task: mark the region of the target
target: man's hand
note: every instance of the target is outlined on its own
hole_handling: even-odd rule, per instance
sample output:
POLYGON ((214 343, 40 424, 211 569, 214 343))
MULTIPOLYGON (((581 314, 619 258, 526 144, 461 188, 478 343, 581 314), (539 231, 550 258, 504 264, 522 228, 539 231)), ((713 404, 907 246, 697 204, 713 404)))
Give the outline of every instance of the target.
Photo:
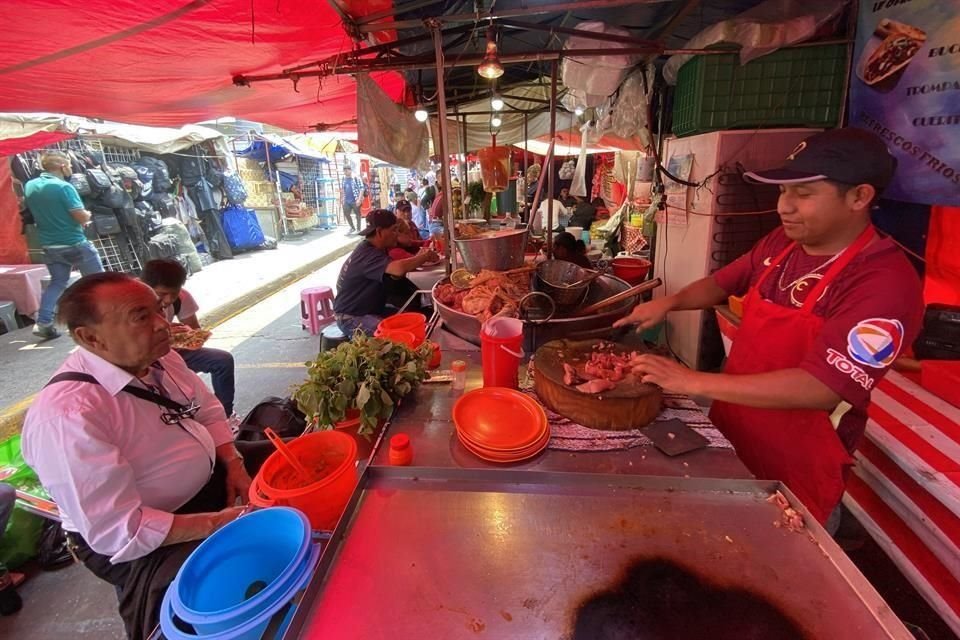
POLYGON ((635 361, 634 367, 639 369, 641 382, 655 384, 668 391, 686 395, 699 395, 698 382, 703 374, 699 373, 688 368, 672 359, 648 354, 644 354, 638 357, 635 361))
POLYGON ((183 324, 177 323, 170 323, 169 327, 171 334, 176 334, 185 333, 191 331, 190 327, 183 324))
POLYGON ((418 257, 423 257, 423 263, 431 262, 435 262, 439 260, 439 255, 432 249, 421 249, 418 257))
POLYGON ((637 330, 644 330, 654 326, 664 321, 667 313, 673 309, 673 302, 671 298, 666 297, 655 299, 646 303, 642 303, 636 306, 629 315, 616 321, 613 325, 614 328, 633 324, 637 325, 637 330))
POLYGON ((244 466, 242 457, 235 457, 226 463, 226 476, 227 508, 233 507, 236 503, 238 497, 242 505, 248 502, 249 489, 252 482, 244 466))

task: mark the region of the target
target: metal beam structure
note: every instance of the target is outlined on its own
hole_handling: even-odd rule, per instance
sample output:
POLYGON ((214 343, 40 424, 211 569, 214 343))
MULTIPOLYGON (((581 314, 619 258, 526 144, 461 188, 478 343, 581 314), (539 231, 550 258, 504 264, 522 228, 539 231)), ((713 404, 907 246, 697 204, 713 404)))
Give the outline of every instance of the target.
MULTIPOLYGON (((327 64, 316 70, 306 70, 289 73, 238 75, 233 78, 234 85, 245 86, 257 82, 280 80, 293 80, 310 77, 321 77, 368 72, 433 68, 437 64, 435 56, 421 55, 407 58, 403 60, 351 60, 349 55, 341 58, 339 64, 327 64)), ((600 57, 610 55, 610 49, 571 49, 509 54, 501 54, 500 59, 503 64, 530 62, 558 62, 566 57, 600 57)), ((469 54, 443 60, 443 68, 476 66, 483 60, 483 54, 469 54)), ((655 55, 666 53, 659 43, 651 42, 648 46, 617 49, 617 53, 621 55, 640 54, 655 55)), ((701 53, 701 50, 675 50, 676 53, 701 53)), ((708 50, 712 53, 729 53, 729 51, 708 50)))
MULTIPOLYGON (((415 0, 413 1, 397 5, 389 9, 377 12, 361 17, 356 18, 355 22, 358 26, 371 24, 383 19, 396 16, 410 11, 414 11, 419 9, 438 4, 442 4, 444 0, 415 0)), ((392 23, 380 23, 380 28, 392 28, 392 23)))
POLYGON ((425 25, 432 31, 437 75, 438 108, 441 115, 438 119, 437 129, 439 137, 437 150, 440 156, 441 168, 441 182, 446 216, 444 228, 445 244, 448 259, 446 267, 448 275, 457 268, 455 247, 453 243, 454 235, 454 215, 452 205, 452 182, 449 168, 448 135, 446 115, 447 110, 446 103, 444 81, 444 58, 442 36, 439 21, 430 21, 425 25))
MULTIPOLYGON (((554 224, 554 201, 555 187, 554 180, 555 172, 553 168, 554 161, 551 153, 549 166, 544 166, 541 175, 541 180, 543 172, 547 172, 547 217, 546 238, 548 259, 553 257, 552 240, 552 236, 554 224)), ((555 144, 556 134, 557 93, 558 81, 558 62, 554 61, 551 71, 550 118, 550 141, 555 144)))

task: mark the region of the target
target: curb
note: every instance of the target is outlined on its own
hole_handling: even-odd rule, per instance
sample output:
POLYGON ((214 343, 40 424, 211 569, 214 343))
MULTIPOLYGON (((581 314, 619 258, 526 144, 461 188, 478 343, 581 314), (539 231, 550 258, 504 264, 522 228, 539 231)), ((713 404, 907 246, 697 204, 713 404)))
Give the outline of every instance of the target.
MULTIPOLYGON (((359 244, 360 236, 341 247, 270 281, 234 300, 213 308, 209 312, 199 314, 199 319, 204 327, 213 328, 264 300, 278 291, 306 277, 315 271, 348 254, 359 244)), ((0 408, 0 442, 20 432, 25 414, 36 393, 6 407, 0 408)))

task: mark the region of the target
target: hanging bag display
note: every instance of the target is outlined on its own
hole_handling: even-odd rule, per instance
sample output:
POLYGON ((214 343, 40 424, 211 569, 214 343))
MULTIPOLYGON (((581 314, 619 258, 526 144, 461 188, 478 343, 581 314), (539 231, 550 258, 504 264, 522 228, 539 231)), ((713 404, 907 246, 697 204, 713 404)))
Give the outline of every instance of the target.
POLYGON ((92 168, 85 171, 92 197, 97 197, 109 190, 112 184, 111 180, 105 172, 101 169, 96 168, 92 168))
POLYGON ((90 185, 86 175, 83 173, 75 173, 71 175, 70 180, 69 180, 81 197, 88 197, 92 195, 90 185))

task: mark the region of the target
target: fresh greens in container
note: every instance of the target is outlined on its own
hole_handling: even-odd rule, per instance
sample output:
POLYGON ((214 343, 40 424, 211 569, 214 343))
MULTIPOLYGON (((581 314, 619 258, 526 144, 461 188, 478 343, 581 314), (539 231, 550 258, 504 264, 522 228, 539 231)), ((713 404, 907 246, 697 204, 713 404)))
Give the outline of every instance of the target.
POLYGON ((359 410, 361 423, 358 431, 359 435, 369 436, 374 432, 380 420, 388 418, 399 401, 417 388, 428 375, 426 364, 432 355, 432 347, 427 341, 414 350, 401 343, 368 336, 358 331, 350 342, 341 343, 337 348, 319 353, 316 359, 307 363, 307 379, 294 390, 293 396, 302 412, 320 428, 328 429, 345 418, 350 408, 359 410))

